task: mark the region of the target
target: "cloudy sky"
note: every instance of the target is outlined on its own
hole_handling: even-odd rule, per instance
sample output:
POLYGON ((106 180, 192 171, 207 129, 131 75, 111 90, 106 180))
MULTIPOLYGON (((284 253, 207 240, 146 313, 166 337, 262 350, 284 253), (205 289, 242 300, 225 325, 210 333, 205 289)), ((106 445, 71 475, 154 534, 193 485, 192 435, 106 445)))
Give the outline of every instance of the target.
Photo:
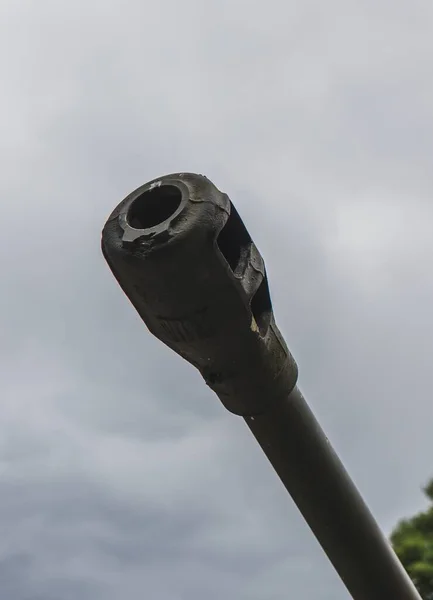
POLYGON ((1 264, 0 535, 0 590, 4 600, 219 600, 348 599, 348 594, 241 419, 228 414, 190 366, 150 336, 109 272, 100 253, 100 231, 109 212, 133 189, 159 175, 182 170, 204 173, 232 198, 266 260, 277 321, 300 367, 300 386, 329 437, 384 530, 388 533, 398 518, 425 507, 421 487, 433 473, 432 399, 433 311, 433 166, 433 4, 425 0, 327 0, 229 0, 121 0, 2 0, 0 11, 0 148, 1 264))

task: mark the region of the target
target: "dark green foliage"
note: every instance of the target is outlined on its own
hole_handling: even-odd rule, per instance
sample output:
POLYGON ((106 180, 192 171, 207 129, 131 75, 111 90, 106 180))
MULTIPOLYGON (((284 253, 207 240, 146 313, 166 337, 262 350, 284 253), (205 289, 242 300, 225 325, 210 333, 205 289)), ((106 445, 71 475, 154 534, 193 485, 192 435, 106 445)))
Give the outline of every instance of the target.
POLYGON ((431 501, 431 505, 425 512, 421 512, 410 519, 406 519, 399 522, 390 537, 392 545, 402 563, 415 584, 421 595, 424 600, 433 600, 433 478, 424 489, 426 495, 431 501))

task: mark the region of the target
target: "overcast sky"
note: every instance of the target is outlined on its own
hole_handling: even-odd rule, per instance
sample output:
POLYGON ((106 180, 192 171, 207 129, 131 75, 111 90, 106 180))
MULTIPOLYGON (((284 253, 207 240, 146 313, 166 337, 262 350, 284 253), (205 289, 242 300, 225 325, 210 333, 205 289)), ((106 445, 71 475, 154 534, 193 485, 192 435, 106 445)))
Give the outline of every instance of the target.
POLYGON ((430 1, 256 0, 74 0, 2 0, 0 11, 1 298, 0 503, 0 595, 6 600, 281 600, 285 599, 345 600, 348 594, 241 419, 227 413, 191 367, 151 336, 117 285, 100 253, 100 231, 109 213, 131 190, 158 176, 182 170, 204 173, 232 198, 266 261, 277 322, 299 365, 301 389, 386 534, 398 519, 425 507, 421 487, 433 474, 432 395, 433 315, 433 6, 430 1))

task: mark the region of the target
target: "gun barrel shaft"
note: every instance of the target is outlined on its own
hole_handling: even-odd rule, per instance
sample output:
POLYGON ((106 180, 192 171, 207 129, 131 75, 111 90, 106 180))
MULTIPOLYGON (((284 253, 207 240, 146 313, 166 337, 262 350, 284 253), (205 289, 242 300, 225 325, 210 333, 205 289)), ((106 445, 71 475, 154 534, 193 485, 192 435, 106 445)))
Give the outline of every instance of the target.
POLYGON ((332 447, 300 391, 296 386, 284 402, 269 403, 270 408, 266 413, 252 417, 246 417, 245 421, 344 583, 355 600, 420 600, 420 596, 332 447))

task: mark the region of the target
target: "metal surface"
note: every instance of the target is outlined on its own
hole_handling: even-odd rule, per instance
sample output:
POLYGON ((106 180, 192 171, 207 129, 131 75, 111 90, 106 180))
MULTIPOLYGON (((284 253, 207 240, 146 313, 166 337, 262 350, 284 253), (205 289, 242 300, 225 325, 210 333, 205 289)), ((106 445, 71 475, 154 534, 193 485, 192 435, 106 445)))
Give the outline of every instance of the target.
POLYGON ((110 215, 102 233, 102 251, 116 279, 152 333, 197 368, 228 410, 243 417, 273 466, 352 596, 356 600, 421 600, 419 595, 332 448, 296 385, 298 373, 296 364, 275 324, 264 262, 228 196, 222 193, 204 176, 182 173, 166 176, 148 183, 133 192, 110 215))

